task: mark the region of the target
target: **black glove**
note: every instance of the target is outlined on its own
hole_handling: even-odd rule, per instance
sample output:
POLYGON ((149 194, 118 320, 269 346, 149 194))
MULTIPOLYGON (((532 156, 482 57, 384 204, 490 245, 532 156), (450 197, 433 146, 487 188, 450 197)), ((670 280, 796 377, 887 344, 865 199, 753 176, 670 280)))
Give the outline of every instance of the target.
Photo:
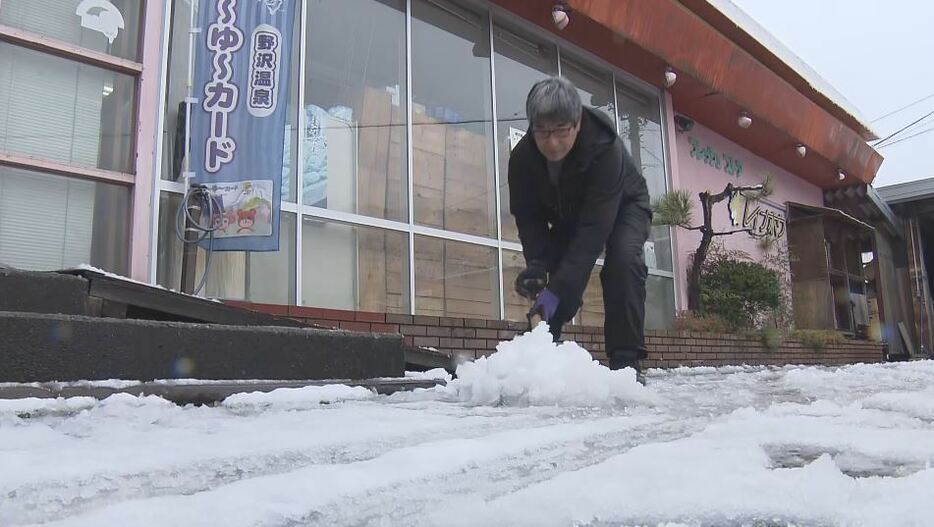
POLYGON ((515 282, 515 290, 519 295, 531 300, 535 300, 540 292, 547 286, 547 273, 545 267, 541 263, 533 261, 522 271, 518 275, 515 282))

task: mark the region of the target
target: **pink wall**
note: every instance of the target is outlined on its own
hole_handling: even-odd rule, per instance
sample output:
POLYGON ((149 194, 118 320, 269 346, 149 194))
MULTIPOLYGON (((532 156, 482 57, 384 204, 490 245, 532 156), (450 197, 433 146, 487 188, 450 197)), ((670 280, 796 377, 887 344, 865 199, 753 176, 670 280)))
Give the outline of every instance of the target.
POLYGON ((139 78, 137 134, 136 139, 136 172, 132 195, 132 214, 130 238, 130 256, 129 277, 142 282, 150 282, 154 276, 151 268, 153 264, 152 229, 156 228, 152 221, 153 201, 159 197, 154 192, 158 162, 155 150, 155 141, 158 134, 158 121, 159 95, 162 79, 163 34, 164 30, 165 6, 164 0, 150 0, 145 6, 142 57, 143 70, 139 78))
MULTIPOLYGON (((774 191, 762 204, 773 211, 785 216, 787 201, 819 206, 823 205, 822 192, 818 187, 805 181, 767 161, 699 124, 695 124, 689 132, 675 132, 672 148, 672 165, 677 160, 677 169, 672 178, 672 188, 689 190, 694 198, 694 225, 699 225, 702 220, 701 210, 695 195, 705 190, 718 194, 730 181, 735 185, 751 186, 761 183, 767 174, 773 175, 774 191), (696 139, 701 149, 710 147, 719 154, 722 165, 718 168, 692 156, 691 138, 696 139), (742 163, 742 171, 739 177, 726 173, 726 155, 742 163)), ((700 241, 700 232, 677 228, 676 239, 672 241, 677 255, 675 262, 679 283, 678 291, 682 310, 687 307, 687 290, 683 286, 690 258, 700 241)), ((744 251, 757 260, 763 255, 756 243, 756 239, 744 232, 714 239, 729 249, 744 251)), ((731 224, 726 200, 713 207, 713 225, 718 232, 737 229, 731 224)))

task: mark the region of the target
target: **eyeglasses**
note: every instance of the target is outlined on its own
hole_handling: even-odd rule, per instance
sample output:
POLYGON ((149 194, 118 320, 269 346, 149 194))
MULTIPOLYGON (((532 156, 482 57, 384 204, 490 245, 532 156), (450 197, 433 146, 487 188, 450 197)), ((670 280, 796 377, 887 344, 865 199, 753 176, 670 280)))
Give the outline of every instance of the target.
POLYGON ((568 138, 575 127, 575 125, 568 125, 566 126, 548 129, 540 128, 533 128, 532 132, 536 140, 544 140, 552 136, 559 139, 564 139, 568 138))

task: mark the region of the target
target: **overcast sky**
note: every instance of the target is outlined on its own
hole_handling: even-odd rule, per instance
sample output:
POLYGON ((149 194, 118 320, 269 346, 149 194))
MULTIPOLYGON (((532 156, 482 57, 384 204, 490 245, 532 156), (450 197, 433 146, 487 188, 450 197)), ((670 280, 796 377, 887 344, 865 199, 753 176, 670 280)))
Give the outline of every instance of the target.
MULTIPOLYGON (((917 0, 732 0, 807 63, 857 107, 879 136, 883 138, 934 110, 934 2, 917 0), (884 115, 928 96, 932 97, 891 116, 876 120, 884 115)), ((889 141, 901 138, 905 141, 878 149, 885 159, 874 183, 876 187, 920 179, 934 177, 934 114, 889 141)))

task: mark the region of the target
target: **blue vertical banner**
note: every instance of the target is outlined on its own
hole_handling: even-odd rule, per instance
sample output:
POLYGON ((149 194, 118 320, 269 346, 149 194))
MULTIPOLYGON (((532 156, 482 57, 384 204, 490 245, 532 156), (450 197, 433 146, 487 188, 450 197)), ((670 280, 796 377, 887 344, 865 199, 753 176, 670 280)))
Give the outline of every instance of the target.
POLYGON ((199 4, 199 33, 195 50, 195 67, 193 95, 198 101, 191 108, 191 164, 194 184, 205 185, 215 198, 220 209, 210 220, 214 229, 213 249, 221 251, 277 251, 279 247, 279 230, 284 137, 286 128, 291 47, 295 13, 294 0, 201 0, 199 4))

